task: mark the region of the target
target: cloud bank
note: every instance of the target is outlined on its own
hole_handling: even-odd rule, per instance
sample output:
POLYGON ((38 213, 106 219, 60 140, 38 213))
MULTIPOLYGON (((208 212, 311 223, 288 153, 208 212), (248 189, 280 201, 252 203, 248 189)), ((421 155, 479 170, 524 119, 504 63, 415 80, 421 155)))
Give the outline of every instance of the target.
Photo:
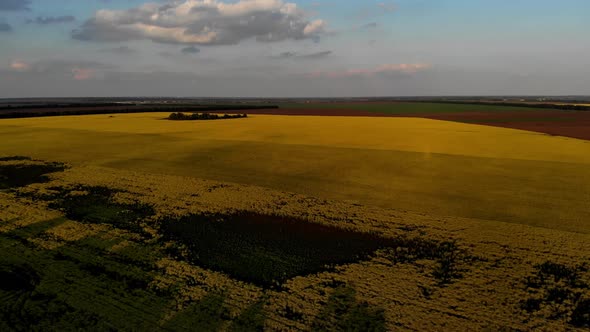
POLYGON ((196 54, 200 52, 200 49, 193 46, 189 46, 191 47, 186 47, 181 50, 181 53, 186 54, 196 54))
POLYGON ((113 66, 91 61, 79 61, 57 60, 40 61, 31 63, 17 58, 10 63, 9 68, 12 72, 25 73, 36 75, 40 74, 49 77, 64 77, 79 81, 94 79, 99 78, 103 75, 104 71, 113 69, 113 66))
POLYGON ((333 52, 331 51, 321 51, 319 52, 303 54, 299 54, 296 52, 285 52, 281 53, 278 55, 274 56, 270 56, 271 59, 281 60, 282 59, 319 59, 327 57, 333 54, 333 52))
POLYGON ((31 2, 30 0, 0 0, 0 11, 16 11, 29 10, 29 6, 31 2))
POLYGON ((39 16, 33 20, 28 20, 27 23, 34 23, 42 25, 56 24, 65 23, 70 23, 75 21, 77 19, 73 16, 68 15, 66 16, 61 16, 53 17, 51 16, 47 17, 43 17, 39 16))
POLYGON ((138 53, 137 50, 133 49, 128 46, 118 46, 120 47, 108 48, 99 50, 98 52, 103 53, 108 53, 122 55, 129 55, 138 53))
POLYGON ((321 72, 313 72, 308 74, 309 77, 316 78, 338 78, 371 76, 393 74, 412 74, 433 68, 431 64, 416 63, 414 64, 385 64, 375 68, 365 69, 352 69, 343 71, 321 72))
POLYGON ((0 23, 0 32, 11 32, 13 30, 11 25, 10 25, 6 23, 0 23))
POLYGON ((72 32, 72 37, 77 40, 111 42, 137 40, 149 40, 159 43, 202 45, 224 45, 235 44, 248 39, 254 39, 260 42, 274 42, 289 40, 318 39, 324 31, 326 23, 322 20, 311 20, 306 13, 295 4, 277 0, 241 0, 233 2, 224 2, 217 0, 176 0, 165 4, 149 3, 127 10, 99 10, 78 29, 72 32))

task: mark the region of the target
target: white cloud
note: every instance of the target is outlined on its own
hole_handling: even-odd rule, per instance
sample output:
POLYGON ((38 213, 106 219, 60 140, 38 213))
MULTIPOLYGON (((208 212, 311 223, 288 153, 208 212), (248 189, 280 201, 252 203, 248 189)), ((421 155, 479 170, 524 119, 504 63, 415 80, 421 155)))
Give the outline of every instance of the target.
POLYGON ((394 3, 390 2, 380 2, 379 4, 378 2, 378 7, 385 12, 389 13, 395 11, 396 9, 396 7, 394 3))
POLYGON ((288 3, 281 0, 242 0, 230 3, 217 0, 176 0, 165 4, 149 3, 127 10, 100 10, 77 30, 73 31, 72 37, 79 40, 100 41, 121 41, 146 39, 161 43, 192 44, 205 45, 235 44, 244 40, 253 38, 261 42, 272 42, 285 40, 316 39, 324 32, 326 24, 323 20, 311 20, 305 12, 292 3, 288 3))
POLYGON ((10 67, 12 70, 19 71, 27 71, 31 69, 31 65, 26 62, 22 60, 15 60, 11 62, 10 67))
POLYGON ((113 68, 112 66, 96 62, 88 61, 47 60, 34 62, 29 62, 17 59, 11 62, 9 67, 12 72, 18 72, 22 74, 27 73, 37 75, 44 75, 64 77, 68 77, 77 80, 87 80, 100 77, 105 71, 113 68))
POLYGON ((29 10, 29 6, 31 2, 31 0, 0 0, 0 11, 16 11, 29 10))
POLYGON ((392 74, 412 74, 430 69, 433 65, 422 63, 412 63, 408 64, 385 64, 374 68, 366 69, 353 69, 341 71, 324 72, 322 71, 309 73, 307 76, 314 78, 318 78, 322 77, 331 78, 361 77, 392 74))

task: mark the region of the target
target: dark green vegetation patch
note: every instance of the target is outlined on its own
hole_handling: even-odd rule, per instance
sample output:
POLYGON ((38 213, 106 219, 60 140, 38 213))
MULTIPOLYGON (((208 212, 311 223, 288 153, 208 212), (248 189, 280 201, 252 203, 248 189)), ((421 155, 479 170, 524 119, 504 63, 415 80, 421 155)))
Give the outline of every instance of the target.
MULTIPOLYGON (((14 164, 0 165, 0 190, 5 189, 23 187, 35 183, 44 183, 49 181, 49 179, 46 175, 50 173, 59 172, 65 170, 65 165, 58 163, 46 163, 42 164, 14 164)), ((7 157, 9 158, 4 158, 0 161, 17 161, 28 160, 26 159, 18 159, 26 157, 7 157)))
POLYGON ((437 264, 432 274, 439 282, 441 285, 450 283, 454 279, 461 278, 463 270, 459 268, 460 262, 474 259, 474 257, 470 257, 464 250, 460 249, 455 241, 438 241, 417 237, 412 238, 406 237, 396 238, 395 245, 385 251, 387 257, 394 263, 406 263, 413 262, 424 259, 435 260, 437 264))
POLYGON ((356 301, 355 290, 345 286, 335 289, 328 302, 314 322, 312 326, 312 331, 358 331, 375 332, 386 331, 386 323, 383 310, 372 306, 365 302, 356 301))
POLYGON ((271 286, 279 284, 293 277, 327 270, 330 266, 355 262, 365 259, 373 252, 390 245, 390 240, 373 234, 357 232, 310 222, 291 217, 267 215, 250 212, 242 212, 228 215, 217 214, 207 215, 191 215, 175 220, 162 221, 162 228, 165 238, 178 241, 187 247, 190 254, 188 258, 200 266, 224 272, 235 278, 263 286, 271 286))
POLYGON ((247 118, 247 114, 225 114, 221 116, 217 114, 209 113, 195 113, 187 114, 179 112, 171 113, 168 118, 170 120, 209 120, 230 119, 243 118, 247 118))
POLYGON ((30 266, 25 265, 0 264, 0 290, 7 291, 32 291, 39 282, 39 276, 30 266))
POLYGON ((375 234, 360 232, 311 222, 293 217, 261 214, 250 212, 240 212, 233 214, 191 215, 175 220, 166 220, 161 222, 162 232, 166 239, 181 242, 175 255, 184 256, 197 265, 226 273, 235 278, 266 287, 279 285, 290 278, 329 270, 337 265, 355 263, 369 258, 377 250, 386 249, 393 260, 413 261, 417 259, 435 259, 441 264, 433 274, 442 282, 448 282, 459 275, 456 264, 461 254, 454 243, 440 243, 436 241, 422 239, 388 238, 375 234))
POLYGON ((31 160, 31 158, 30 157, 20 156, 9 156, 5 157, 0 157, 0 161, 22 161, 31 160))
POLYGON ((160 298, 154 295, 147 286, 152 279, 150 273, 153 268, 151 264, 140 264, 124 255, 112 252, 108 250, 118 239, 107 241, 99 237, 92 237, 77 241, 68 242, 53 250, 43 249, 34 244, 30 239, 44 239, 49 236, 47 231, 64 223, 66 218, 56 218, 21 227, 0 235, 0 331, 77 331, 81 330, 104 331, 133 330, 153 330, 158 327, 159 321, 165 314, 169 298, 160 298))
POLYGON ((48 207, 58 209, 64 212, 67 217, 73 220, 86 223, 108 224, 114 227, 130 231, 146 237, 152 236, 143 229, 142 223, 145 219, 154 215, 155 213, 152 207, 146 204, 137 202, 133 203, 118 203, 113 200, 113 195, 119 191, 104 187, 79 187, 75 189, 85 193, 81 194, 72 195, 61 189, 55 200, 48 207))
POLYGON ((588 274, 589 270, 586 265, 569 266, 548 261, 542 264, 535 266, 536 272, 534 275, 527 277, 525 283, 531 297, 522 302, 522 308, 531 313, 541 312, 550 313, 547 319, 566 319, 572 325, 578 327, 590 327, 590 298, 584 298, 588 296, 588 274))

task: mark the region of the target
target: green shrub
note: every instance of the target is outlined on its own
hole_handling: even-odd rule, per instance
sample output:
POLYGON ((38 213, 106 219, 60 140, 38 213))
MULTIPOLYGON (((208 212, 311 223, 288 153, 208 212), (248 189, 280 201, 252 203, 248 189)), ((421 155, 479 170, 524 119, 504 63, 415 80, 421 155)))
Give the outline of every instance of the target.
POLYGON ((228 114, 224 114, 222 117, 217 114, 209 113, 196 113, 186 114, 177 112, 175 113, 171 113, 168 118, 170 120, 183 120, 187 121, 192 120, 210 120, 227 119, 246 118, 248 114, 234 114, 232 115, 228 114))

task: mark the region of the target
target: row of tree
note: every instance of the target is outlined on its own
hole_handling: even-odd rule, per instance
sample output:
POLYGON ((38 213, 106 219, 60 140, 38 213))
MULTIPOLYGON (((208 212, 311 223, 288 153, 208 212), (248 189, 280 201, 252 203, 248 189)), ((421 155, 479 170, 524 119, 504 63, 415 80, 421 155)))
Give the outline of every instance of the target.
POLYGON ((562 110, 586 111, 590 111, 590 106, 586 105, 574 104, 565 104, 543 103, 510 102, 494 101, 468 101, 434 100, 419 100, 418 102, 434 103, 455 104, 485 105, 514 107, 535 108, 545 109, 562 110))
POLYGON ((170 114, 168 118, 170 120, 211 120, 226 119, 245 118, 249 115, 246 114, 225 114, 221 116, 217 114, 211 113, 195 113, 187 114, 179 112, 175 112, 170 114))
POLYGON ((262 109, 278 109, 277 105, 206 105, 184 106, 155 106, 151 107, 147 106, 133 106, 131 105, 127 107, 115 108, 104 108, 100 107, 92 108, 75 108, 71 107, 52 109, 41 109, 5 110, 0 110, 0 119, 13 118, 45 117, 52 116, 83 115, 114 114, 136 113, 165 112, 171 111, 176 112, 205 112, 226 111, 235 112, 262 109))

